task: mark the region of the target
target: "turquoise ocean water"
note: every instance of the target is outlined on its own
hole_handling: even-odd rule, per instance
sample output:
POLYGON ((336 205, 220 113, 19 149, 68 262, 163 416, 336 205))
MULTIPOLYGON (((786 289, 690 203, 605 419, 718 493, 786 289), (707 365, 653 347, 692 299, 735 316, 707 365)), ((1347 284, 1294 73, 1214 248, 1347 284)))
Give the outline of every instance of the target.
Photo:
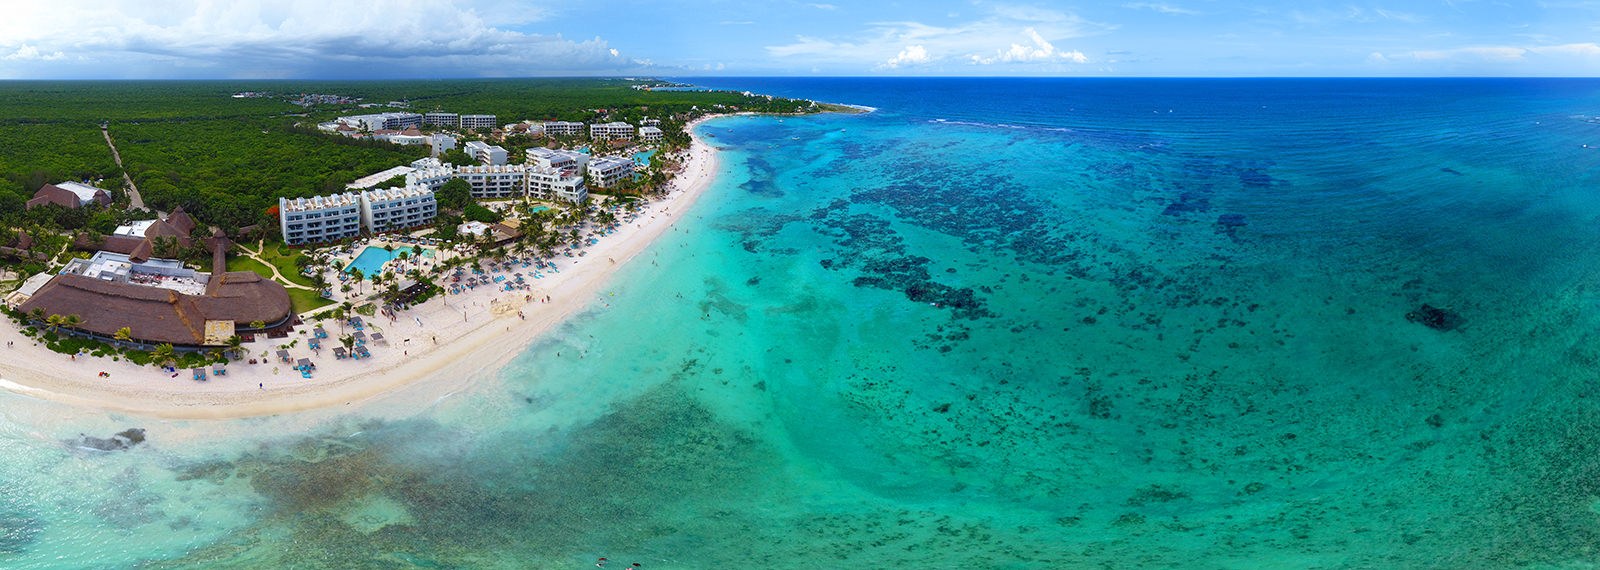
POLYGON ((163 422, 0 395, 0 568, 585 568, 601 556, 650 568, 1596 568, 1600 530, 1600 149, 1600 82, 1568 80, 721 80, 706 85, 875 106, 871 115, 719 118, 700 130, 724 151, 718 181, 679 225, 627 268, 581 315, 537 340, 505 370, 304 414, 219 422, 163 422), (122 451, 84 450, 80 439, 143 427, 147 440, 122 451))

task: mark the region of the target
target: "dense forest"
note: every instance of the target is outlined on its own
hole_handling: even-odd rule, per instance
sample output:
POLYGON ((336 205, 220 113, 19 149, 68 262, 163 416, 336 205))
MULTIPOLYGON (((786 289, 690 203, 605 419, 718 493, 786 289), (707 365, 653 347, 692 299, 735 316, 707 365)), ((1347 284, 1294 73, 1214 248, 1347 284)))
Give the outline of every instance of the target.
POLYGON ((205 222, 231 229, 261 222, 280 197, 292 198, 342 192, 345 184, 363 176, 428 155, 427 146, 400 146, 292 128, 288 120, 233 119, 185 122, 168 122, 115 125, 110 128, 125 164, 147 205, 165 211, 180 206, 205 222))
POLYGON ((313 123, 340 115, 402 109, 361 108, 354 104, 322 104, 304 107, 288 102, 291 95, 315 93, 360 98, 364 104, 409 101, 412 113, 440 109, 463 114, 493 114, 501 124, 525 120, 624 120, 636 123, 645 116, 663 118, 669 142, 682 143, 681 122, 670 117, 697 108, 790 113, 808 108, 809 103, 726 92, 637 90, 632 79, 484 79, 359 81, 0 81, 0 170, 0 227, 72 225, 84 216, 28 215, 21 206, 44 183, 107 179, 102 185, 121 198, 121 174, 99 129, 105 124, 146 204, 165 211, 181 205, 204 223, 231 229, 265 221, 276 224, 268 214, 279 198, 331 193, 360 177, 425 156, 428 149, 352 139, 315 131, 313 123), (267 94, 260 97, 232 97, 246 91, 267 94))

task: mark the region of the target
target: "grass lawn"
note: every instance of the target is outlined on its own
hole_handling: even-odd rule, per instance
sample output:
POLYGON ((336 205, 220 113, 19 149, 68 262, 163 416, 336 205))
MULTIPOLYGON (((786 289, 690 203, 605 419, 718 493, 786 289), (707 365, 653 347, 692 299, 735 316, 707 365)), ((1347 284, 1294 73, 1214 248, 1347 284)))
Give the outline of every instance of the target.
MULTIPOLYGON (((316 291, 311 290, 286 287, 294 313, 301 313, 332 304, 332 301, 322 298, 316 291)), ((269 280, 273 278, 272 269, 255 259, 241 255, 229 257, 227 264, 227 271, 249 271, 254 272, 269 280)), ((312 284, 306 279, 296 280, 291 280, 308 287, 312 284)), ((287 260, 292 272, 292 257, 288 258, 278 258, 287 260)), ((276 255, 276 252, 269 249, 269 255, 276 255)))
POLYGON ((314 310, 322 307, 334 304, 331 300, 322 298, 316 291, 301 289, 288 288, 287 291, 291 300, 292 309, 295 313, 299 314, 314 310))
POLYGON ((254 272, 269 280, 273 279, 273 274, 271 269, 264 264, 252 258, 246 257, 242 255, 233 255, 228 258, 226 267, 228 271, 249 271, 254 272))
POLYGON ((261 256, 264 260, 275 266, 284 277, 293 283, 307 287, 312 287, 311 281, 300 274, 293 260, 300 255, 299 251, 289 250, 287 255, 280 253, 280 248, 268 242, 261 256))

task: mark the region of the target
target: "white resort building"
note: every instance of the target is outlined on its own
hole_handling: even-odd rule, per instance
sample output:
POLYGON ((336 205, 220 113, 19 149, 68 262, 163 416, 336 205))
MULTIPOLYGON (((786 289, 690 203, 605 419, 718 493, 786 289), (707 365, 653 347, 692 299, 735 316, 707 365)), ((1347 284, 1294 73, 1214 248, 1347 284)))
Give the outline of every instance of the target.
POLYGON ((661 142, 664 136, 663 132, 660 128, 653 126, 646 126, 638 128, 640 142, 649 143, 661 142))
POLYGON ((552 149, 541 147, 533 147, 526 150, 528 164, 547 169, 583 169, 591 157, 587 154, 575 151, 560 149, 552 149))
POLYGON ((415 227, 431 223, 436 216, 437 208, 433 191, 421 185, 409 185, 402 188, 371 190, 361 193, 360 213, 363 224, 370 232, 375 233, 415 227))
POLYGON ((628 123, 622 122, 605 123, 595 124, 590 126, 590 134, 592 138, 606 140, 632 140, 634 136, 634 127, 628 123))
POLYGON ((631 179, 634 172, 635 163, 631 160, 624 158, 603 156, 592 158, 587 165, 587 172, 594 185, 601 188, 610 188, 618 186, 622 182, 631 179))
POLYGON ((359 235, 361 230, 360 198, 358 194, 349 192, 335 195, 293 199, 279 198, 279 218, 283 242, 289 244, 298 244, 334 241, 359 235))
POLYGON ((431 166, 423 168, 419 168, 407 175, 406 182, 406 187, 421 187, 431 192, 435 192, 456 175, 455 169, 448 166, 431 166))
POLYGON ((453 128, 458 128, 460 124, 460 117, 456 113, 442 112, 430 112, 425 114, 424 120, 426 124, 435 125, 453 128))
POLYGON ((457 148, 457 143, 456 139, 441 132, 428 136, 433 155, 438 155, 457 148))
POLYGON ((468 182, 472 186, 471 193, 473 198, 484 199, 523 197, 527 195, 525 168, 521 165, 482 165, 480 166, 461 166, 456 169, 455 176, 468 182))
POLYGON ((487 115, 475 114, 473 115, 460 115, 459 120, 459 129, 491 129, 496 127, 496 115, 487 115))
POLYGON ((580 170, 571 168, 563 169, 529 166, 526 171, 528 196, 539 199, 550 200, 560 200, 572 203, 581 203, 588 195, 586 184, 580 170))
POLYGON ((468 141, 463 148, 463 152, 471 156, 482 164, 487 165, 507 165, 508 157, 507 152, 504 148, 486 143, 482 141, 468 141))
POLYGON ((569 136, 582 135, 584 131, 584 123, 578 122, 570 122, 558 121, 556 122, 546 122, 543 126, 545 133, 552 136, 569 136))
POLYGON ((402 130, 409 127, 417 127, 423 124, 424 116, 416 113, 400 112, 388 112, 375 114, 339 117, 337 121, 357 129, 367 131, 390 130, 402 130))

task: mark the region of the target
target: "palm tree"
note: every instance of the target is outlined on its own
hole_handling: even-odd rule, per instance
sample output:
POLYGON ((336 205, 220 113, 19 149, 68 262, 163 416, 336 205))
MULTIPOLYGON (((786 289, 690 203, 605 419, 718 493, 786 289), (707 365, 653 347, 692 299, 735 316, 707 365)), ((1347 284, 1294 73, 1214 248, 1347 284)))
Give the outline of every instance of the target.
POLYGON ((226 342, 226 352, 232 355, 237 356, 242 347, 242 337, 236 334, 229 337, 226 342))
POLYGON ((345 335, 340 337, 340 341, 344 346, 347 350, 352 350, 355 342, 354 336, 350 335, 345 335))
POLYGON ((64 317, 62 321, 63 326, 69 329, 78 329, 83 325, 84 319, 80 316, 76 314, 69 314, 64 317))
POLYGON ((45 322, 46 329, 51 333, 57 332, 65 323, 65 318, 61 315, 57 314, 53 314, 48 316, 45 322))
POLYGON ((35 321, 44 321, 46 318, 46 311, 40 307, 36 307, 29 312, 30 318, 35 321))
POLYGON ((364 280, 365 274, 360 268, 349 270, 350 275, 358 282, 356 283, 361 286, 362 294, 364 294, 364 280))
POLYGON ((114 339, 122 343, 126 343, 131 342, 132 332, 130 327, 120 327, 114 334, 114 339))
POLYGON ((170 364, 175 351, 172 345, 167 343, 163 343, 156 346, 150 352, 152 359, 164 365, 170 364))
POLYGON ((250 323, 251 329, 255 330, 259 330, 265 328, 266 324, 264 321, 259 320, 255 320, 250 323))

